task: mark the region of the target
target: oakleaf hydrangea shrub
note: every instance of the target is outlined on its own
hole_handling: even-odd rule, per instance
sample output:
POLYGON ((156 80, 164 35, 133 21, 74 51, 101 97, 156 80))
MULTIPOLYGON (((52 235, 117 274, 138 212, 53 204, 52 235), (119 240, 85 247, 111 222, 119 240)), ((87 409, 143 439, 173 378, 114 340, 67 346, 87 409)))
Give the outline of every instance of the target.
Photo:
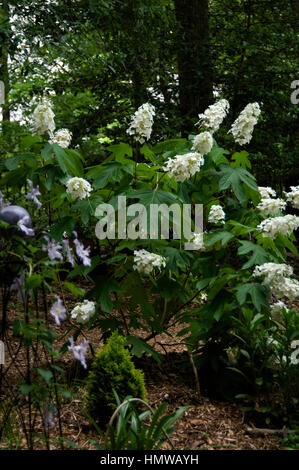
POLYGON ((115 331, 108 340, 106 344, 96 354, 89 372, 86 385, 86 410, 89 416, 103 427, 107 424, 116 406, 115 398, 113 389, 122 400, 128 395, 145 400, 146 392, 143 372, 135 368, 129 350, 125 348, 125 338, 121 336, 115 331))
MULTIPOLYGON (((106 146, 106 158, 87 168, 84 158, 76 149, 71 149, 71 130, 62 129, 57 131, 50 101, 44 100, 33 115, 33 135, 27 135, 21 142, 18 152, 11 153, 1 162, 0 193, 0 207, 17 203, 29 210, 34 226, 29 228, 21 221, 15 228, 26 248, 17 254, 22 258, 26 252, 25 270, 21 273, 28 296, 32 285, 46 288, 51 295, 50 320, 53 327, 63 329, 71 321, 73 326, 63 350, 71 352, 83 369, 87 368, 86 357, 90 352, 88 341, 77 338, 85 328, 99 328, 102 333, 111 330, 122 331, 136 356, 150 354, 157 360, 159 355, 148 342, 171 326, 178 326, 182 340, 193 354, 197 366, 212 374, 221 368, 231 368, 251 386, 245 387, 238 381, 233 393, 251 390, 252 394, 261 393, 276 375, 275 388, 279 388, 279 378, 294 374, 294 343, 298 338, 298 316, 293 314, 280 323, 272 316, 273 306, 282 301, 285 305, 299 297, 298 282, 286 260, 288 252, 297 253, 294 232, 299 226, 299 217, 286 213, 298 206, 298 187, 285 188, 283 194, 278 194, 270 187, 259 187, 251 171, 250 155, 242 146, 251 141, 261 110, 257 103, 250 103, 235 121, 227 135, 228 150, 217 144, 217 132, 224 130, 230 104, 222 98, 201 114, 193 135, 154 143, 153 126, 155 111, 149 102, 139 108, 128 125, 128 141, 106 146), (191 234, 177 238, 163 234, 161 218, 156 233, 151 236, 151 226, 148 215, 153 204, 169 209, 172 205, 203 204, 203 233, 195 233, 194 220, 191 234), (105 225, 111 239, 96 239, 95 228, 104 216, 95 211, 102 202, 115 209, 115 218, 105 225), (139 204, 146 208, 148 214, 136 221, 136 213, 128 213, 126 222, 118 222, 118 199, 125 198, 128 204, 139 204), (280 353, 287 361, 277 364, 267 342, 269 330, 282 339, 280 353), (59 296, 61 284, 82 301, 69 313, 59 296), (93 285, 84 292, 79 284, 82 278, 93 285), (129 239, 126 232, 129 225, 135 227, 135 237, 129 239), (185 243, 193 243, 193 250, 185 250, 185 243), (142 338, 137 335, 137 329, 143 329, 142 338), (282 366, 285 374, 279 372, 282 366)), ((281 396, 290 396, 290 382, 286 381, 280 383, 281 396)), ((212 385, 217 388, 217 376, 212 385)), ((114 402, 111 394, 109 404, 114 402)))

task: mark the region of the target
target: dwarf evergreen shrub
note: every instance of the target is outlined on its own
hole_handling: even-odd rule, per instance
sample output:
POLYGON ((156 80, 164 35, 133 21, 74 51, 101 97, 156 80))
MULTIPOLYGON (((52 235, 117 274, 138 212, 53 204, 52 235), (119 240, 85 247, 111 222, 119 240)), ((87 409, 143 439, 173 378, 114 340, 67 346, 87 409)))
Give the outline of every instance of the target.
POLYGON ((115 390, 118 396, 122 399, 129 395, 138 398, 145 399, 146 392, 143 372, 135 368, 129 352, 125 347, 125 339, 116 332, 114 332, 102 349, 97 352, 87 379, 86 392, 86 410, 90 417, 96 421, 101 425, 106 425, 116 407, 115 396, 114 398, 113 389, 115 390))

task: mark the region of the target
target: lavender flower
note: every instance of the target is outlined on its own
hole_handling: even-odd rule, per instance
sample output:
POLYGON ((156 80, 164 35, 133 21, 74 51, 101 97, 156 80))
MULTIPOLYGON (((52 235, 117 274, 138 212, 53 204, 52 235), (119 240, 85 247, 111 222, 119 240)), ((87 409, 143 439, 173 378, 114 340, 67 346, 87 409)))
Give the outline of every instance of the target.
POLYGON ((61 323, 59 322, 66 319, 66 310, 60 298, 56 295, 55 294, 56 301, 52 306, 50 310, 50 313, 54 319, 56 324, 57 324, 59 327, 61 323))
POLYGON ((39 186, 38 185, 35 189, 33 186, 33 182, 29 179, 27 179, 27 181, 30 187, 30 192, 25 195, 25 198, 29 200, 31 200, 36 203, 38 209, 40 209, 42 206, 41 202, 37 199, 37 196, 41 194, 39 190, 39 186))
POLYGON ((79 258, 82 262, 84 266, 91 266, 91 260, 89 256, 90 252, 90 247, 86 248, 84 248, 84 245, 78 240, 77 236, 77 232, 74 231, 73 233, 75 237, 74 242, 76 253, 79 258))
POLYGON ((48 251, 48 255, 51 261, 57 259, 62 261, 63 259, 63 257, 60 251, 62 249, 62 245, 59 245, 61 244, 54 242, 56 241, 52 239, 51 242, 49 238, 46 234, 43 238, 47 241, 47 245, 43 245, 42 248, 43 251, 48 251))
POLYGON ((63 245, 64 243, 67 258, 68 262, 74 267, 74 258, 72 253, 70 249, 69 242, 68 240, 63 240, 63 245))
POLYGON ((79 360, 80 361, 82 366, 86 369, 87 368, 86 359, 85 357, 87 352, 89 343, 88 340, 84 339, 83 342, 76 346, 75 346, 74 342, 73 337, 69 337, 70 346, 68 346, 68 350, 72 351, 75 359, 79 360))

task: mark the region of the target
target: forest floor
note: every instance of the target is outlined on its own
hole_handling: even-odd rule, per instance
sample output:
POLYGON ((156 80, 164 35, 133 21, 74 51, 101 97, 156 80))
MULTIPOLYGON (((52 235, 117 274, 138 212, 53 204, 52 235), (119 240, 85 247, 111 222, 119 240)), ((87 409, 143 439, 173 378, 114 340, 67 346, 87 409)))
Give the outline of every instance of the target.
MULTIPOLYGON (((248 428, 255 428, 254 423, 247 420, 240 404, 215 400, 197 393, 190 383, 190 371, 188 381, 176 364, 181 359, 180 355, 172 355, 159 365, 151 361, 144 363, 142 369, 145 375, 148 402, 152 408, 156 408, 165 401, 168 405, 165 412, 174 413, 179 407, 189 405, 190 407, 178 422, 175 432, 171 435, 171 440, 175 449, 186 450, 213 450, 217 449, 254 450, 280 450, 280 439, 276 436, 261 436, 248 434, 248 428)), ((83 403, 82 396, 83 390, 79 389, 73 401, 63 409, 62 418, 64 433, 69 440, 78 443, 82 449, 93 449, 90 439, 103 442, 84 416, 82 412, 83 403)), ((165 442, 162 449, 171 449, 169 443, 165 442)))
MULTIPOLYGON (((277 450, 281 448, 281 437, 270 434, 258 435, 256 428, 272 428, 271 424, 252 421, 244 411, 242 404, 235 400, 232 402, 217 400, 196 391, 195 378, 186 349, 181 337, 177 337, 178 329, 171 327, 168 332, 157 337, 151 344, 161 355, 162 360, 159 364, 150 357, 135 360, 136 366, 144 371, 148 402, 152 408, 156 408, 163 402, 167 403, 166 413, 172 413, 182 406, 191 406, 181 417, 171 438, 174 448, 181 450, 225 450, 277 450)), ((71 353, 67 352, 59 364, 66 372, 67 381, 75 376, 79 381, 78 387, 72 387, 72 399, 63 401, 61 408, 62 435, 69 441, 64 448, 72 448, 72 443, 82 449, 95 449, 91 441, 103 442, 95 429, 88 421, 84 414, 84 388, 82 384, 86 373, 79 363, 74 360, 71 353)), ((2 399, 5 400, 5 394, 11 392, 25 372, 25 353, 22 347, 18 352, 17 357, 13 354, 18 350, 19 342, 12 337, 12 327, 14 320, 18 318, 18 302, 11 298, 8 315, 9 323, 8 336, 10 340, 10 352, 6 356, 7 360, 4 371, 5 376, 2 399)), ((96 351, 103 343, 99 329, 94 329, 83 333, 96 351)), ((69 313, 77 302, 69 291, 63 288, 63 300, 69 313)), ((59 448, 58 439, 58 424, 56 418, 55 427, 50 430, 50 449, 59 448)), ((37 415, 35 421, 35 432, 41 435, 43 430, 41 417, 37 415)), ((26 448, 25 436, 19 438, 19 448, 26 448)), ((7 449, 7 442, 0 440, 0 449, 7 449)), ((72 327, 68 319, 63 325, 64 330, 72 327)), ((23 411, 23 417, 26 421, 28 417, 26 406, 23 411)), ((61 328, 54 326, 57 334, 61 336, 61 328)), ((39 361, 43 362, 43 352, 37 355, 39 361)), ((165 441, 163 448, 170 449, 170 444, 165 441)), ((37 443, 36 448, 44 448, 44 444, 37 443)), ((68 339, 67 335, 59 346, 68 339)), ((295 306, 299 311, 299 303, 295 306)), ((39 362, 34 366, 40 366, 39 362)))
MULTIPOLYGON (((269 435, 263 436, 248 434, 248 428, 254 428, 256 423, 248 421, 241 404, 221 401, 210 398, 196 391, 195 380, 184 345, 179 344, 183 338, 176 338, 176 332, 174 327, 168 332, 171 336, 163 334, 156 338, 155 348, 162 354, 162 362, 158 363, 149 357, 135 361, 137 367, 144 371, 148 402, 152 408, 156 408, 163 402, 167 403, 166 413, 172 413, 182 406, 191 406, 184 413, 171 437, 174 448, 182 450, 214 449, 257 450, 274 450, 280 448, 281 439, 276 436, 269 435)), ((79 385, 78 389, 73 387, 73 396, 71 400, 65 400, 61 407, 61 419, 63 435, 69 441, 74 443, 82 449, 95 449, 90 440, 102 442, 94 427, 90 425, 84 414, 84 387, 79 385)), ((12 366, 7 374, 7 381, 4 387, 4 393, 20 380, 20 374, 25 371, 25 358, 22 351, 18 353, 17 362, 18 367, 12 366)), ((85 378, 85 372, 78 362, 73 360, 72 354, 67 353, 59 366, 67 371, 67 377, 75 376, 79 381, 85 378)), ((99 339, 101 335, 98 330, 86 331, 86 337, 96 350, 101 346, 99 339)), ((54 449, 59 445, 54 441, 58 436, 58 425, 55 419, 55 427, 50 430, 50 448, 54 449)), ((37 415, 35 422, 35 433, 42 434, 42 419, 37 415)), ((16 314, 15 304, 12 304, 9 316, 11 325, 16 314)), ((26 441, 24 437, 19 442, 20 448, 26 448, 26 441)), ((0 449, 6 448, 6 444, 0 441, 0 449)), ((26 421, 27 409, 23 408, 23 415, 26 421)), ((162 448, 169 449, 170 445, 166 442, 162 448)), ((42 448, 42 444, 37 444, 37 448, 42 448)), ((71 444, 66 444, 66 448, 71 448, 71 444)), ((66 301, 69 294, 65 293, 66 301)), ((17 347, 17 341, 12 349, 17 347)))

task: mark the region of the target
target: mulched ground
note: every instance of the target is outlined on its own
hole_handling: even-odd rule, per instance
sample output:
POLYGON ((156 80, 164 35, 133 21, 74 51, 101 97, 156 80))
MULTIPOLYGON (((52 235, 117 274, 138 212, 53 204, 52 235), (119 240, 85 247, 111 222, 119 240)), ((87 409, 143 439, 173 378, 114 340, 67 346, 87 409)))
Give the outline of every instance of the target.
MULTIPOLYGON (((262 437, 250 436, 246 433, 250 423, 246 423, 244 413, 239 405, 226 403, 212 400, 207 397, 197 395, 192 388, 186 386, 178 373, 171 372, 166 375, 161 371, 152 369, 151 373, 146 375, 147 400, 153 408, 157 408, 162 402, 168 402, 167 413, 173 412, 181 406, 189 405, 192 407, 186 411, 178 423, 177 428, 171 437, 175 449, 188 450, 206 449, 211 450, 217 449, 254 450, 276 450, 280 448, 280 441, 277 437, 271 436, 262 437)), ((103 442, 82 414, 82 394, 83 390, 79 389, 76 398, 64 408, 62 415, 63 426, 67 438, 79 444, 82 449, 93 449, 90 439, 103 442)), ((170 449, 170 445, 166 442, 163 448, 170 449)))
MULTIPOLYGON (((184 344, 180 344, 183 338, 176 338, 177 329, 174 327, 169 330, 170 336, 164 334, 159 336, 151 344, 163 355, 164 359, 160 365, 150 358, 135 361, 137 366, 143 370, 145 375, 148 402, 153 408, 157 408, 162 402, 167 402, 167 413, 171 413, 182 406, 189 405, 190 409, 186 411, 178 423, 177 428, 171 438, 174 448, 184 450, 206 449, 210 450, 219 449, 252 450, 272 450, 279 449, 281 440, 276 436, 268 435, 260 437, 255 435, 247 435, 247 429, 255 426, 255 422, 250 422, 246 417, 241 404, 217 401, 196 392, 195 387, 195 380, 184 344)), ((90 425, 83 413, 84 403, 84 389, 81 387, 76 390, 71 401, 65 401, 62 406, 61 417, 64 437, 73 442, 83 449, 94 449, 90 439, 102 442, 94 428, 90 425)), ((7 374, 7 380, 12 384, 20 380, 20 375, 24 369, 25 360, 23 350, 18 355, 18 362, 11 367, 7 374)), ((78 362, 74 362, 72 355, 68 352, 60 364, 67 372, 67 376, 73 375, 75 370, 80 375, 84 371, 78 362)), ((100 340, 101 334, 97 329, 86 333, 87 338, 96 350, 101 346, 100 340)), ((68 291, 64 290, 63 296, 69 312, 77 302, 68 291)), ((17 317, 17 304, 15 298, 10 304, 9 320, 10 326, 17 317)), ((57 422, 51 432, 50 441, 59 435, 57 422)), ((36 431, 42 433, 41 420, 37 417, 36 424, 36 431)), ((24 438, 20 442, 21 447, 26 448, 26 442, 24 438)), ((70 326, 69 321, 65 321, 63 328, 70 326)), ((170 448, 169 443, 165 442, 164 449, 170 448)), ((0 449, 5 448, 5 444, 0 442, 0 449)), ((50 448, 57 448, 57 444, 52 444, 50 448)), ((61 329, 55 328, 61 335, 61 329)), ((41 351, 40 359, 42 362, 43 356, 41 351)))

